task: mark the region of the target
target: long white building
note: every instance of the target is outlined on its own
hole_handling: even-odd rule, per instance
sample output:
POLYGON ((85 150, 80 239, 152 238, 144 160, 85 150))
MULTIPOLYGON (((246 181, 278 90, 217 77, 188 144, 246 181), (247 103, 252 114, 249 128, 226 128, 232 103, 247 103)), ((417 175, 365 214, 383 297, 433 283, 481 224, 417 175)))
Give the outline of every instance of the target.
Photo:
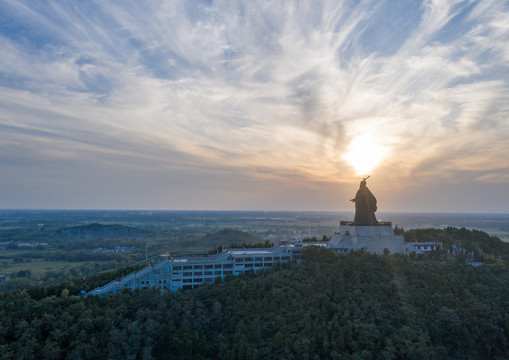
POLYGON ((237 275, 251 270, 258 271, 264 269, 271 268, 275 263, 293 260, 300 262, 302 257, 302 244, 279 245, 271 248, 258 248, 226 249, 215 255, 211 255, 204 253, 193 253, 170 256, 163 260, 124 277, 97 288, 85 294, 85 296, 92 295, 104 296, 109 293, 115 293, 127 288, 134 290, 140 288, 153 288, 166 289, 172 291, 192 289, 207 283, 212 283, 229 275, 237 275))

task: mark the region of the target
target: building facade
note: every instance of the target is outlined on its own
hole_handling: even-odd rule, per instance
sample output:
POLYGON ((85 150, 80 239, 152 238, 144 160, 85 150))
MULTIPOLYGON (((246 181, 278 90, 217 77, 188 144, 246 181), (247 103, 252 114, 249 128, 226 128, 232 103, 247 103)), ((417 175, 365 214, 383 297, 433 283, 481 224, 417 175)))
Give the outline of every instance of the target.
POLYGON ((432 251, 436 251, 437 249, 437 243, 435 242, 407 242, 409 243, 405 243, 405 251, 407 255, 409 255, 413 252, 417 253, 415 254, 420 254, 432 251))
POLYGON ((291 244, 289 245, 281 245, 270 248, 227 249, 217 254, 211 255, 203 253, 194 253, 169 256, 156 264, 152 264, 138 271, 84 294, 85 296, 92 295, 102 296, 121 291, 125 288, 134 289, 153 288, 166 289, 172 291, 193 289, 206 283, 212 283, 230 275, 238 275, 250 271, 258 271, 271 268, 275 263, 293 260, 300 262, 302 258, 302 244, 291 244))

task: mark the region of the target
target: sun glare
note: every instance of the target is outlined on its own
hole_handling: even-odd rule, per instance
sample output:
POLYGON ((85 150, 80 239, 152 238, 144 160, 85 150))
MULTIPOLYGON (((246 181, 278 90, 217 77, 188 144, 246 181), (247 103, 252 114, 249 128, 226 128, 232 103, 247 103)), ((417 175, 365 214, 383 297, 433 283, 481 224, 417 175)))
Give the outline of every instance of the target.
POLYGON ((366 175, 379 165, 385 156, 385 149, 376 143, 370 135, 361 135, 354 138, 348 146, 348 152, 342 156, 355 170, 357 175, 366 175))

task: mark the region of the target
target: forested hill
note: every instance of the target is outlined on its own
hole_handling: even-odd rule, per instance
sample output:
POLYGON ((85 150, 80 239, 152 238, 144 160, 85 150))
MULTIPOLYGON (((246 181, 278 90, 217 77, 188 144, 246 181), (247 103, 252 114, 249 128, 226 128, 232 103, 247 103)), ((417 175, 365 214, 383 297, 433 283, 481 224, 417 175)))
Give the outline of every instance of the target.
POLYGON ((96 239, 105 238, 110 239, 133 238, 143 238, 147 235, 151 234, 151 232, 133 227, 116 224, 109 224, 91 223, 93 224, 80 225, 59 229, 57 233, 63 236, 84 239, 96 239))
POLYGON ((491 262, 497 259, 502 259, 509 262, 509 243, 504 242, 497 237, 489 235, 485 232, 471 229, 448 227, 444 229, 436 229, 432 228, 424 229, 415 229, 404 232, 404 238, 406 242, 421 241, 429 241, 438 242, 440 255, 460 255, 465 257, 470 260, 491 262))
POLYGON ((325 249, 310 247, 305 249, 306 261, 301 264, 291 263, 277 264, 272 271, 235 277, 191 291, 174 293, 147 290, 108 296, 104 298, 90 297, 83 299, 69 295, 65 289, 60 296, 35 301, 24 291, 0 294, 0 358, 31 359, 128 359, 415 359, 507 359, 509 351, 509 265, 501 260, 474 268, 457 258, 449 257, 438 260, 424 258, 417 261, 405 256, 393 255, 380 257, 361 252, 338 256, 325 249))

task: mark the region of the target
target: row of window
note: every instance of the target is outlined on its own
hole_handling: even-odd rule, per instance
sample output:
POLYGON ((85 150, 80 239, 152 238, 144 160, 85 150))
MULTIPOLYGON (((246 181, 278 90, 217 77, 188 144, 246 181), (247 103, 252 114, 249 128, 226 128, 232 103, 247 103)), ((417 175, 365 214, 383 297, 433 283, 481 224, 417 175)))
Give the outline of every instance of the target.
MULTIPOLYGON (((207 275, 205 276, 216 275, 221 275, 222 273, 221 269, 216 271, 196 271, 194 272, 194 276, 207 275)), ((178 276, 178 275, 189 276, 193 276, 193 272, 184 272, 182 273, 174 271, 172 274, 178 276)))
MULTIPOLYGON (((423 246, 422 247, 422 249, 424 250, 431 249, 429 250, 434 250, 434 247, 432 246, 425 245, 423 246)), ((420 250, 421 248, 421 246, 419 245, 415 246, 415 247, 420 250)))
MULTIPOLYGON (((171 268, 175 271, 188 270, 214 269, 227 268, 232 268, 234 264, 209 264, 205 265, 199 264, 201 265, 185 265, 183 266, 179 265, 175 265, 171 268)), ((235 263, 250 262, 275 261, 285 261, 290 260, 290 256, 283 256, 281 257, 257 257, 235 258, 235 263)), ((300 251, 294 251, 293 254, 296 255, 300 255, 300 251)))
POLYGON ((175 265, 171 268, 175 271, 190 270, 211 269, 232 268, 234 264, 216 264, 214 265, 191 265, 181 266, 175 265))
POLYGON ((211 283, 215 280, 212 278, 206 278, 202 279, 198 278, 199 279, 183 279, 182 283, 196 283, 207 282, 211 283))
MULTIPOLYGON (((175 277, 181 275, 185 277, 200 276, 214 276, 212 275, 218 276, 223 275, 232 274, 232 271, 227 270, 223 271, 218 270, 220 271, 204 271, 186 272, 181 273, 176 271, 172 273, 175 277)), ((274 264, 270 263, 258 263, 252 264, 245 264, 244 266, 245 268, 262 267, 270 267, 274 264)))
MULTIPOLYGON (((221 268, 221 264, 214 265, 197 265, 177 266, 173 266, 173 275, 193 276, 193 272, 189 271, 179 272, 182 270, 193 270, 210 269, 214 268, 218 269, 221 268)), ((213 272, 209 270, 210 271, 194 271, 194 276, 207 275, 221 275, 221 271, 217 270, 213 272)), ((272 263, 248 263, 242 264, 246 267, 269 267, 273 265, 272 263)), ((286 261, 290 260, 290 256, 284 256, 280 258, 276 257, 275 258, 269 257, 264 259, 273 259, 276 261, 286 261)), ((223 269, 233 269, 233 264, 222 264, 223 269)), ((235 260, 242 260, 244 261, 253 260, 253 258, 238 258, 235 260)), ((262 258, 255 258, 255 260, 260 261, 262 258)), ((300 256, 293 256, 297 259, 300 259, 300 256)), ((235 264, 238 265, 243 265, 241 264, 235 264)))
MULTIPOLYGON (((142 286, 144 284, 148 284, 151 282, 147 280, 142 280, 141 282, 142 286)), ((159 280, 158 283, 160 284, 164 283, 162 284, 166 284, 167 281, 165 280, 159 280)))
MULTIPOLYGON (((247 263, 243 265, 245 266, 243 267, 265 267, 270 267, 274 264, 270 263, 264 263, 266 264, 260 263, 254 263, 256 264, 251 263, 247 263)), ((239 264, 237 265, 241 265, 243 264, 239 264)))
MULTIPOLYGON (((186 278, 182 279, 173 279, 173 282, 177 282, 175 283, 181 282, 185 283, 196 282, 204 282, 202 281, 209 282, 213 282, 213 280, 214 278, 186 278)), ((233 271, 224 271, 223 274, 226 275, 232 275, 233 273, 233 271)))
POLYGON ((279 261, 279 260, 283 261, 290 260, 290 256, 283 256, 281 257, 266 257, 262 259, 261 257, 256 258, 255 257, 253 261, 253 258, 235 258, 235 262, 238 263, 247 262, 251 262, 256 261, 254 262, 267 261, 279 261))
MULTIPOLYGON (((194 276, 199 276, 206 275, 204 276, 211 275, 217 276, 226 275, 231 275, 233 274, 233 270, 226 270, 222 271, 214 271, 214 273, 211 272, 213 271, 205 271, 204 273, 200 271, 196 271, 194 274, 194 276)), ((192 277, 194 273, 190 272, 186 272, 182 275, 192 277)), ((180 281, 183 279, 173 279, 174 283, 176 281, 180 281)), ((172 274, 175 275, 180 275, 178 274, 172 274)))

